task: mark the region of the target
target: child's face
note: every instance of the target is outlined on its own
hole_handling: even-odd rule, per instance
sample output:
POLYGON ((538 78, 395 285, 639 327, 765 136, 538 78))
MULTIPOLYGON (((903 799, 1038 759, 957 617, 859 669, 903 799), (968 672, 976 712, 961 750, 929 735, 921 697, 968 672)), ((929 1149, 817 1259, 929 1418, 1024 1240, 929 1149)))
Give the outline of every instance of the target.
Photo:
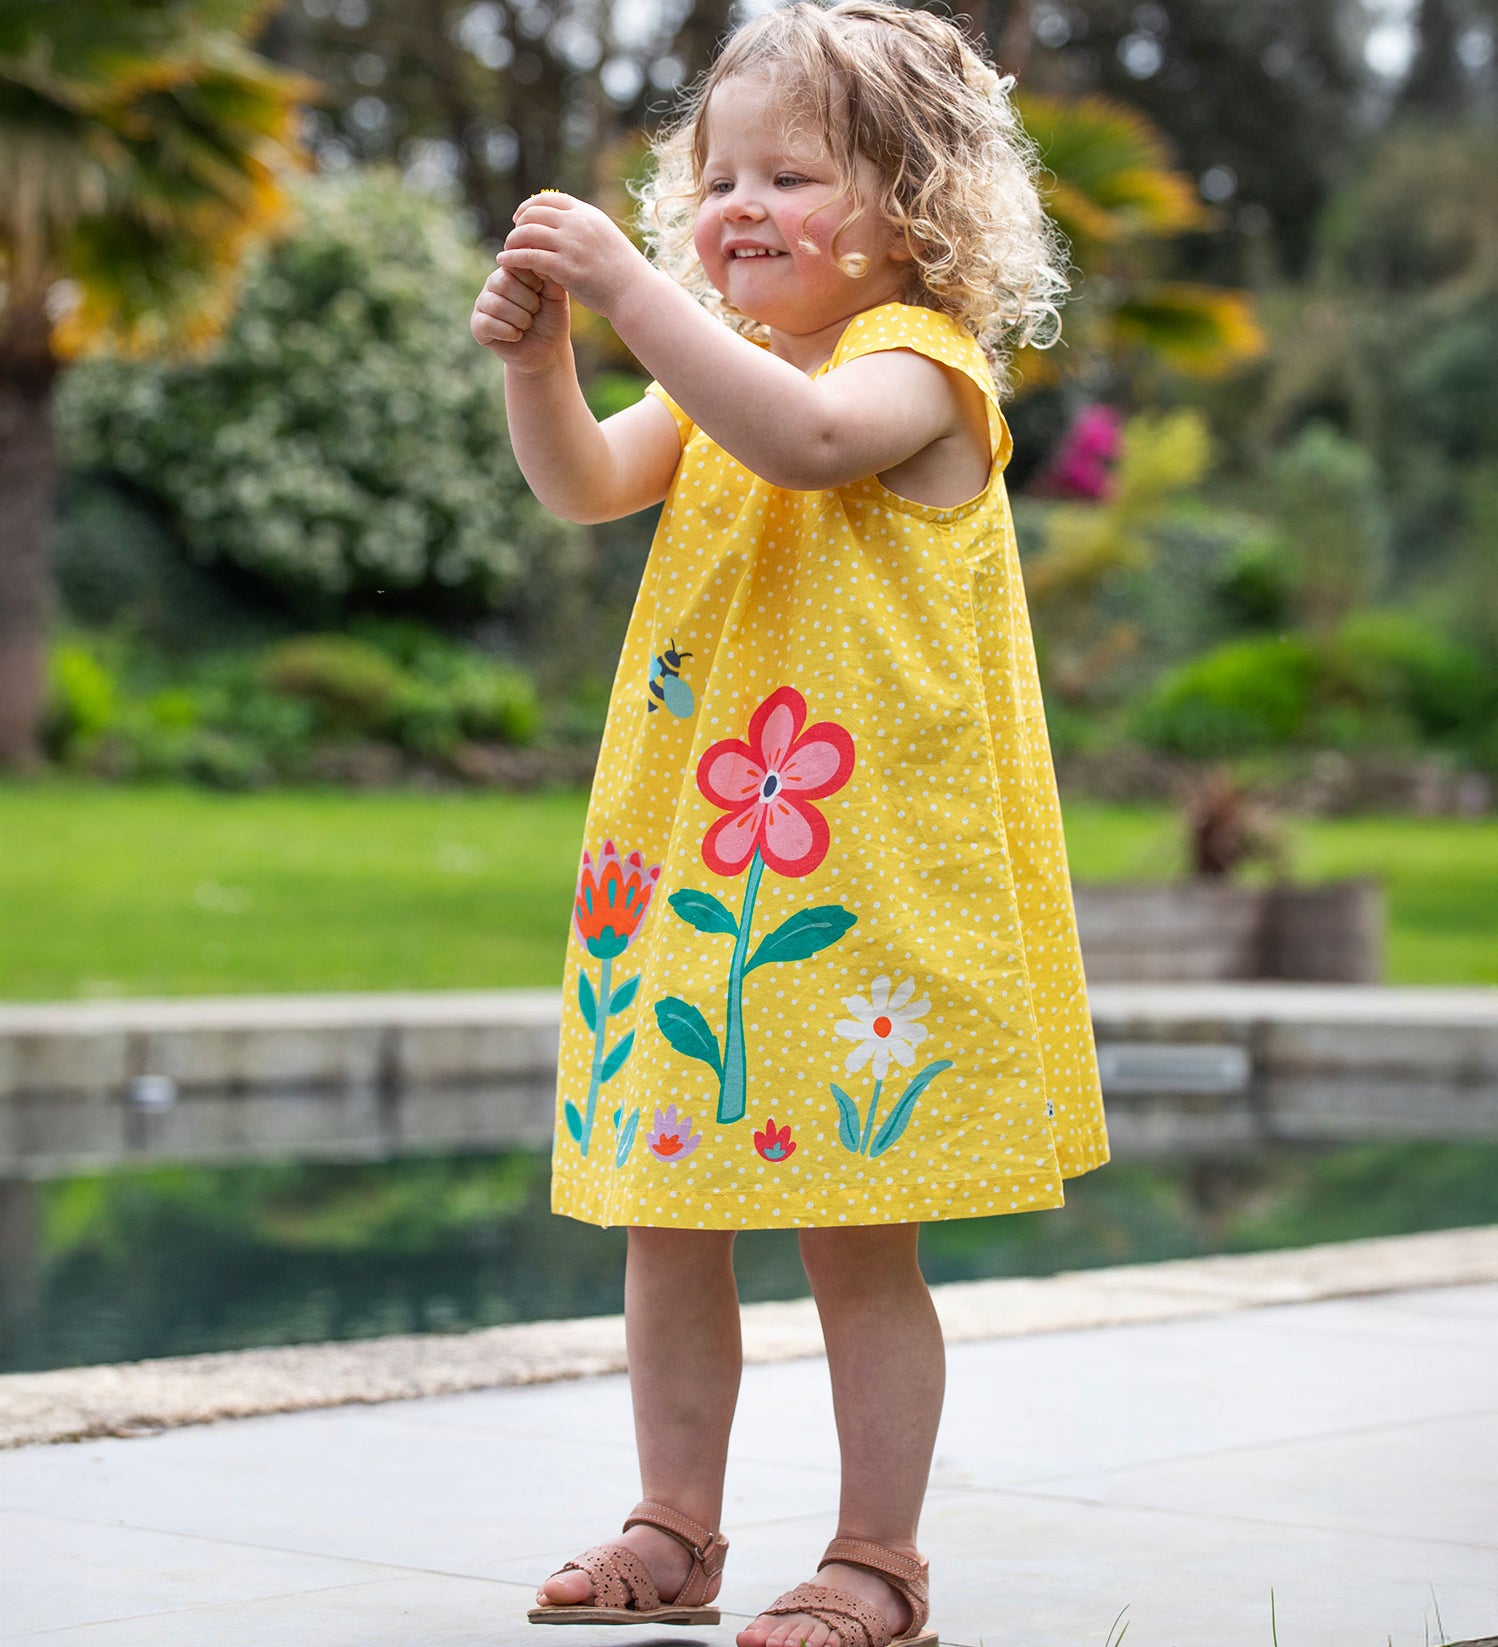
MULTIPOLYGON (((898 297, 905 287, 909 255, 901 238, 866 205, 838 238, 837 258, 857 254, 867 259, 867 272, 859 277, 845 273, 832 253, 832 240, 852 203, 838 191, 836 166, 819 134, 791 117, 783 89, 766 73, 747 73, 729 78, 714 90, 706 116, 706 154, 701 182, 703 197, 695 225, 695 249, 711 282, 736 310, 779 332, 802 337, 898 297)), ((873 163, 860 155, 854 177, 858 203, 877 200, 879 177, 873 163)))

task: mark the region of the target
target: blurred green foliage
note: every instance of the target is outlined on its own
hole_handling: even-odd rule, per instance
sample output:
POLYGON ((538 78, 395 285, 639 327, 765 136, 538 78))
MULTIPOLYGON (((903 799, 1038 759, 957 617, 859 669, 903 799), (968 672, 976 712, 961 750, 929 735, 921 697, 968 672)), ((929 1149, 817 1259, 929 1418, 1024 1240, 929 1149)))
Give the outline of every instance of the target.
POLYGON ((522 668, 451 642, 420 626, 367 620, 361 634, 308 634, 280 641, 263 650, 213 653, 178 665, 169 681, 119 631, 75 636, 56 646, 44 734, 48 754, 64 764, 131 780, 180 778, 227 790, 316 776, 317 751, 359 739, 438 764, 454 756, 466 742, 529 746, 540 733, 541 709, 534 682, 522 668))

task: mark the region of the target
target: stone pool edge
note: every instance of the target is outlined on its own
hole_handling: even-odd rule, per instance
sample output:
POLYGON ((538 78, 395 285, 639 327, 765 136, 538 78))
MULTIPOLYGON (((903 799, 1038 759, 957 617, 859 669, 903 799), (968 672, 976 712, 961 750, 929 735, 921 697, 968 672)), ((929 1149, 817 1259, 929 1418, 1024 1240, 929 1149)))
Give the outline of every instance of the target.
MULTIPOLYGON (((130 1437, 219 1420, 350 1404, 368 1404, 622 1372, 626 1368, 622 1316, 514 1324, 453 1335, 414 1335, 211 1354, 0 1376, 0 1449, 113 1436, 130 1437)), ((1122 1325, 1425 1287, 1498 1281, 1498 1225, 1324 1244, 1305 1248, 1066 1272, 1050 1277, 948 1283, 932 1289, 949 1343, 1122 1325)), ((805 1300, 744 1306, 744 1360, 770 1362, 821 1355, 822 1343, 814 1306, 805 1300)))

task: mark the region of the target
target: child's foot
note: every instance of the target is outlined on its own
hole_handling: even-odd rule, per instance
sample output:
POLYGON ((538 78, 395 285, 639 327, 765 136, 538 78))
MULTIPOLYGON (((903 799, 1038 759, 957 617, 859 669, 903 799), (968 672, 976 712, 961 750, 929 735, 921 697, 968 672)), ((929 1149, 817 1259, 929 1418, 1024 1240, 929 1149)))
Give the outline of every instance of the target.
MULTIPOLYGON (((906 1633, 913 1619, 910 1604, 892 1584, 867 1568, 834 1562, 823 1567, 810 1582, 843 1591, 867 1605, 883 1620, 889 1631, 888 1640, 893 1640, 906 1633)), ((808 1614, 760 1614, 736 1636, 738 1647, 849 1647, 832 1627, 808 1614)), ((907 1548, 912 1556, 917 1554, 913 1544, 907 1548)))
MULTIPOLYGON (((684 1585, 692 1567, 692 1555, 678 1540, 652 1526, 637 1525, 607 1542, 627 1545, 645 1564, 664 1604, 674 1601, 684 1585)), ((578 1570, 560 1571, 544 1580, 537 1594, 538 1605, 586 1605, 592 1600, 593 1586, 587 1573, 578 1570)), ((721 1586, 721 1574, 709 1580, 704 1600, 711 1603, 721 1586)))

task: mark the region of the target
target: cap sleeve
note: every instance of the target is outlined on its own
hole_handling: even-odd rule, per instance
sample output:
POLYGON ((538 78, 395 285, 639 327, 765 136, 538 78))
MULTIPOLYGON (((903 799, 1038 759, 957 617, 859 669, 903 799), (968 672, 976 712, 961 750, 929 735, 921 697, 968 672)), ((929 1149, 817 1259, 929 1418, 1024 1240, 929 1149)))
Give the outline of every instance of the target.
POLYGON ((971 378, 984 394, 988 409, 991 458, 1002 470, 1012 452, 1012 437, 999 406, 996 388, 990 367, 979 343, 949 316, 920 306, 891 303, 860 313, 846 326, 829 365, 832 369, 864 355, 895 350, 909 350, 932 359, 971 378))
POLYGON ((670 413, 677 425, 682 446, 685 446, 696 427, 693 421, 662 387, 657 381, 652 380, 647 386, 646 393, 657 399, 670 413))

